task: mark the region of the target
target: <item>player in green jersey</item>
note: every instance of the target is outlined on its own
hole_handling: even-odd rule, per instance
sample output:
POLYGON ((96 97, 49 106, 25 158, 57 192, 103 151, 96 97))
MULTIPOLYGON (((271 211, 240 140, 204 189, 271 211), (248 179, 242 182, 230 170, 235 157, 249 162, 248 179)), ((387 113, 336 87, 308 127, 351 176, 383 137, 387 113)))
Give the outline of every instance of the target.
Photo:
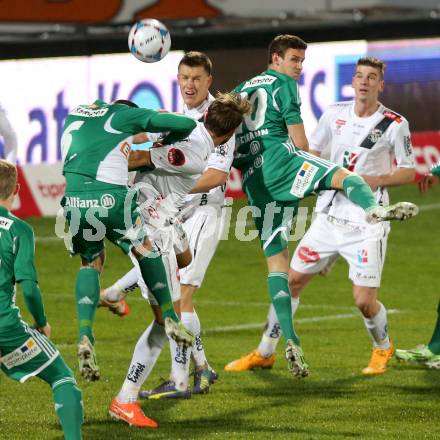
MULTIPOLYGON (((248 98, 253 105, 253 111, 236 134, 236 152, 233 165, 242 172, 243 184, 249 203, 253 208, 253 215, 260 237, 268 268, 268 288, 286 343, 286 357, 289 369, 295 376, 304 377, 308 375, 308 367, 304 359, 299 339, 293 327, 290 289, 288 285, 289 260, 287 247, 291 224, 300 200, 318 191, 334 189, 344 191, 348 198, 366 211, 367 219, 372 222, 394 219, 403 219, 416 214, 417 206, 405 202, 385 208, 378 205, 368 184, 359 176, 332 163, 307 153, 308 145, 300 112, 300 99, 297 82, 302 70, 307 44, 298 37, 290 35, 279 35, 270 44, 267 70, 236 87, 235 91, 248 98)), ((242 371, 237 360, 225 366, 225 371, 242 371)))
POLYGON ((38 283, 34 260, 34 239, 32 227, 10 213, 14 198, 18 192, 17 173, 15 166, 4 160, 0 160, 0 362, 2 371, 12 379, 24 383, 27 379, 36 376, 48 383, 52 388, 56 412, 60 420, 66 439, 81 440, 81 426, 83 422, 82 396, 71 371, 64 361, 59 352, 49 339, 51 328, 47 320, 38 283), (31 327, 21 319, 20 311, 15 304, 15 283, 20 283, 23 292, 25 303, 35 322, 35 326, 31 327))
POLYGON ((136 194, 128 189, 128 162, 134 135, 145 132, 168 132, 162 141, 164 145, 186 138, 195 127, 195 121, 182 115, 164 113, 138 108, 133 102, 121 100, 112 104, 96 101, 91 105, 81 105, 71 111, 66 120, 61 142, 64 165, 63 172, 66 179, 66 191, 62 203, 65 216, 69 224, 71 255, 81 255, 81 264, 76 281, 76 299, 79 328, 78 358, 81 375, 88 380, 97 380, 100 376, 94 348, 95 339, 92 330, 100 295, 100 277, 105 259, 104 238, 108 239, 127 253, 131 252, 138 261, 144 280, 160 306, 165 322, 165 330, 169 336, 184 345, 192 345, 194 337, 183 326, 174 310, 164 266, 159 252, 153 248, 147 237, 141 218, 137 211, 136 194))
MULTIPOLYGON (((395 355, 398 360, 410 363, 423 364, 429 367, 429 368, 440 369, 440 300, 437 309, 437 318, 433 333, 429 342, 427 345, 421 345, 415 348, 407 350, 397 349, 395 355)), ((436 185, 440 184, 440 161, 431 170, 431 172, 423 176, 423 178, 419 183, 419 188, 422 193, 426 192, 436 185)))

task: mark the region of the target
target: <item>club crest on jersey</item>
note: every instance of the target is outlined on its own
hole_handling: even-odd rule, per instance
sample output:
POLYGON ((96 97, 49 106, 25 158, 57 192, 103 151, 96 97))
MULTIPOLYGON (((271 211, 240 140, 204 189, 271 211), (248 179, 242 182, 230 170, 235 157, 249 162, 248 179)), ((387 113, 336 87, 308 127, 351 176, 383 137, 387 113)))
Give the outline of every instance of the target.
POLYGON ((27 362, 37 356, 41 351, 40 347, 38 346, 33 338, 29 338, 25 343, 12 352, 8 354, 1 358, 1 363, 8 369, 21 365, 27 362))
POLYGON ((313 182, 314 177, 318 171, 318 167, 308 162, 304 162, 301 167, 296 176, 290 191, 291 194, 299 198, 303 198, 305 193, 313 182))
POLYGON ((377 143, 382 136, 383 135, 383 131, 379 129, 375 128, 368 134, 368 139, 373 143, 377 143))
POLYGON ((180 166, 184 165, 186 160, 185 157, 184 153, 180 149, 176 148, 171 148, 168 152, 168 156, 167 156, 169 164, 176 166, 180 166))

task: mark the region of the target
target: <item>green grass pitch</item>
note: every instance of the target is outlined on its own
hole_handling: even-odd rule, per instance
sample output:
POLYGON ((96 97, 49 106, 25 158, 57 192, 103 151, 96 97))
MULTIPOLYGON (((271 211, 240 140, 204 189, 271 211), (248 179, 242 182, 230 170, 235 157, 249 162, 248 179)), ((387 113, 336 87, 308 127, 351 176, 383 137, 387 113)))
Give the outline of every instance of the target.
MULTIPOLYGON (((95 329, 98 358, 103 378, 97 383, 87 383, 78 377, 76 361, 76 328, 74 298, 74 281, 79 261, 68 257, 62 242, 54 239, 54 219, 32 220, 37 238, 36 251, 39 276, 54 339, 68 364, 74 369, 84 398, 85 422, 83 433, 85 439, 332 439, 440 439, 440 371, 402 366, 392 359, 388 373, 381 376, 365 378, 359 373, 369 360, 371 343, 359 314, 354 307, 345 262, 339 261, 327 279, 318 278, 303 292, 296 325, 312 375, 303 381, 289 376, 280 343, 277 362, 272 370, 231 374, 223 371, 223 366, 229 361, 255 348, 260 338, 269 300, 266 290, 266 266, 257 240, 243 243, 236 241, 232 222, 228 240, 221 242, 201 289, 196 296, 197 310, 205 330, 204 343, 211 364, 220 374, 220 380, 211 389, 210 394, 185 401, 145 401, 142 406, 145 412, 160 424, 156 430, 135 428, 109 418, 106 409, 123 382, 136 340, 153 317, 138 291, 128 298, 132 313, 122 320, 103 309, 98 310, 95 329)), ((390 334, 397 347, 406 348, 428 341, 434 326, 440 289, 438 253, 440 249, 440 187, 425 195, 419 195, 413 186, 392 191, 393 200, 410 200, 420 204, 423 210, 418 217, 408 222, 393 224, 380 296, 387 308, 393 311, 389 316, 390 334)), ((0 439, 61 439, 62 435, 54 412, 50 388, 35 378, 22 385, 0 375, 0 439)), ((130 261, 110 244, 101 284, 107 286, 130 268, 130 261)), ((169 372, 169 352, 166 347, 146 384, 146 389, 156 386, 169 372)), ((232 218, 236 218, 237 208, 244 204, 237 202, 232 218)), ((304 205, 313 206, 313 198, 304 205)), ((22 307, 24 319, 29 317, 22 307)), ((20 294, 17 303, 23 304, 20 294)))

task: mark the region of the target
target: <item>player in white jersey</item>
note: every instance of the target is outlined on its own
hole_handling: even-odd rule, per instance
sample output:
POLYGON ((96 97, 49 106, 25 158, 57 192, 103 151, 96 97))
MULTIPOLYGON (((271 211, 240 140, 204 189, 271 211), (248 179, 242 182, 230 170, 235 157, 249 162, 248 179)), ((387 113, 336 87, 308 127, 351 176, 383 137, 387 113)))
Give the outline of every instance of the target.
MULTIPOLYGON (((189 240, 190 250, 193 257, 190 265, 180 269, 181 295, 180 307, 181 311, 181 318, 188 329, 192 329, 196 337, 196 341, 192 354, 195 365, 193 393, 207 393, 210 385, 218 378, 216 372, 210 367, 205 354, 201 337, 201 328, 200 321, 193 305, 192 298, 196 290, 200 287, 207 269, 217 247, 222 227, 222 210, 224 203, 224 193, 225 185, 233 159, 235 140, 233 136, 226 144, 218 146, 210 155, 205 171, 190 195, 186 195, 184 207, 183 228, 189 240)), ((179 87, 184 103, 184 114, 198 120, 202 118, 210 103, 214 102, 214 97, 208 92, 212 82, 212 64, 208 56, 204 53, 192 51, 185 54, 179 63, 178 72, 179 87)), ((119 294, 123 291, 129 291, 137 281, 136 274, 129 273, 109 288, 119 294)), ((164 387, 160 385, 159 392, 164 387)), ((183 395, 177 392, 178 397, 183 395)))
POLYGON ((4 159, 14 164, 16 163, 17 149, 17 137, 16 133, 6 115, 5 109, 0 105, 0 134, 3 138, 4 144, 4 159))
MULTIPOLYGON (((151 240, 160 251, 168 269, 168 277, 175 278, 177 269, 173 238, 169 239, 168 226, 174 221, 185 201, 185 196, 194 186, 207 164, 208 159, 215 146, 224 144, 232 135, 250 109, 250 102, 236 94, 219 94, 204 114, 203 122, 199 122, 188 138, 173 145, 137 152, 138 159, 130 163, 131 168, 152 167, 151 176, 139 174, 135 180, 141 191, 141 212, 146 212, 146 220, 151 226, 149 233, 151 240)), ((123 406, 137 401, 141 387, 151 371, 167 339, 163 326, 163 320, 160 309, 148 291, 145 283, 139 282, 143 294, 150 302, 154 315, 154 320, 139 339, 124 383, 118 395, 112 402, 109 410, 110 414, 131 424, 137 424, 123 410, 123 406)), ((171 379, 162 390, 160 397, 176 397, 175 393, 181 393, 183 397, 187 396, 190 356, 191 349, 180 347, 169 338, 170 342, 172 361, 171 379)), ((174 287, 173 300, 178 310, 179 286, 171 282, 174 287)), ((143 393, 140 397, 149 397, 151 393, 143 393)), ((152 398, 160 398, 157 394, 152 398)))
MULTIPOLYGON (((216 373, 210 366, 206 357, 201 336, 201 325, 192 300, 193 296, 202 283, 206 272, 215 252, 223 226, 223 211, 225 192, 225 185, 232 163, 235 146, 235 137, 232 137, 228 142, 217 147, 215 151, 210 155, 206 170, 193 191, 198 193, 187 196, 185 209, 188 213, 185 217, 183 227, 188 237, 193 260, 190 265, 180 270, 181 294, 181 318, 188 329, 192 329, 196 338, 192 353, 195 366, 193 393, 202 394, 209 392, 209 387, 218 377, 216 373)), ((201 118, 213 99, 209 91, 212 80, 212 63, 206 54, 198 52, 188 52, 180 61, 178 69, 178 77, 180 90, 184 103, 184 114, 195 119, 201 118)))
MULTIPOLYGON (((294 314, 299 304, 299 295, 305 286, 315 275, 328 268, 340 255, 349 263, 349 277, 353 283, 353 294, 355 302, 363 316, 366 328, 373 341, 373 351, 369 365, 361 371, 364 375, 381 374, 386 371, 387 364, 394 352, 393 345, 388 336, 387 325, 387 314, 384 306, 377 299, 390 227, 388 221, 373 225, 366 223, 364 211, 351 202, 343 192, 325 191, 319 195, 316 206, 317 217, 295 250, 289 274, 289 284, 292 294, 292 310, 294 314)), ((329 107, 320 118, 319 123, 309 141, 310 151, 319 156, 326 147, 330 146, 330 160, 362 176, 371 187, 379 204, 389 205, 387 187, 401 185, 412 182, 415 177, 414 161, 407 119, 384 107, 378 100, 379 94, 383 91, 385 63, 373 58, 363 58, 358 60, 352 83, 355 94, 354 101, 337 103, 329 107)), ((241 371, 257 367, 270 368, 274 362, 274 354, 280 335, 280 327, 271 305, 268 315, 267 325, 258 349, 235 362, 241 371)))

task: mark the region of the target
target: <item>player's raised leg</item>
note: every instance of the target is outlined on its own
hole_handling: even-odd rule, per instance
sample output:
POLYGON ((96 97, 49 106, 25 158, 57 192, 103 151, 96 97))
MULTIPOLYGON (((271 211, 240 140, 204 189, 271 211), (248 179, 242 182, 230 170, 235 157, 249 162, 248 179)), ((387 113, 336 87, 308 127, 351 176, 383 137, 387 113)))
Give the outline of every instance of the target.
POLYGON ((399 202, 395 204, 387 206, 379 206, 370 187, 361 176, 350 172, 344 168, 340 168, 332 175, 328 177, 331 178, 330 185, 326 180, 326 189, 334 189, 343 190, 345 194, 350 201, 364 209, 366 213, 366 219, 368 223, 373 224, 384 221, 395 220, 406 220, 417 215, 419 211, 418 206, 410 202, 399 202))

